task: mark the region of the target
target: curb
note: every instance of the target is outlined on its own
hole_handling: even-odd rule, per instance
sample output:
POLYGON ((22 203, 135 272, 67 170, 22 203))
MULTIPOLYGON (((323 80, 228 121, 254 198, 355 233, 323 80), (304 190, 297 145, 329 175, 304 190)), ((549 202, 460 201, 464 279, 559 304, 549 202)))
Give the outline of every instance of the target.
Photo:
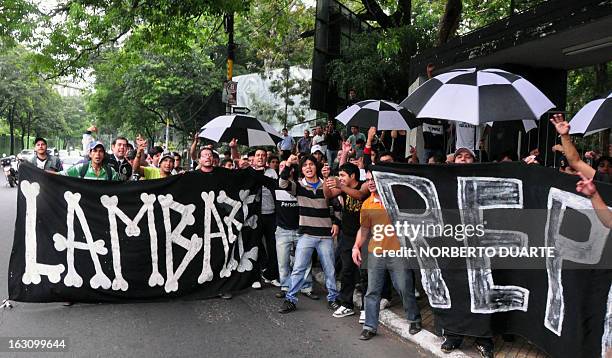
MULTIPOLYGON (((459 349, 449 353, 445 353, 441 351, 440 346, 444 339, 427 330, 423 329, 418 333, 414 335, 409 335, 409 323, 397 314, 388 309, 380 310, 379 322, 384 326, 405 340, 413 343, 433 354, 434 356, 442 358, 470 358, 472 357, 459 349)), ((325 287, 325 283, 324 274, 318 269, 313 268, 313 275, 318 284, 325 287)), ((356 307, 361 308, 361 294, 355 293, 354 299, 356 307)))

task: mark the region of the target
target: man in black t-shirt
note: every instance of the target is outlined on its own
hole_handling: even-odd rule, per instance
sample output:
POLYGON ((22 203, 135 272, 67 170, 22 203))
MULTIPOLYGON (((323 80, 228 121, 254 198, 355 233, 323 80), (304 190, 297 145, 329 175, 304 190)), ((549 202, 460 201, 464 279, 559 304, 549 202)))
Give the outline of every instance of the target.
MULTIPOLYGON (((359 181, 359 168, 355 165, 350 163, 346 163, 339 167, 339 177, 328 177, 325 182, 324 191, 325 196, 329 199, 339 196, 343 198, 342 220, 341 227, 342 235, 339 241, 339 250, 342 263, 340 299, 341 305, 333 314, 334 317, 339 318, 349 316, 354 314, 353 294, 356 282, 359 276, 359 267, 355 265, 352 259, 352 248, 355 242, 355 239, 360 226, 360 217, 361 203, 370 195, 366 185, 359 181)), ((322 173, 325 178, 328 173, 322 173)))
POLYGON ((327 151, 326 155, 328 160, 329 165, 333 168, 336 166, 335 161, 338 155, 341 145, 342 139, 341 135, 334 126, 332 121, 328 121, 325 133, 325 141, 327 145, 327 151))

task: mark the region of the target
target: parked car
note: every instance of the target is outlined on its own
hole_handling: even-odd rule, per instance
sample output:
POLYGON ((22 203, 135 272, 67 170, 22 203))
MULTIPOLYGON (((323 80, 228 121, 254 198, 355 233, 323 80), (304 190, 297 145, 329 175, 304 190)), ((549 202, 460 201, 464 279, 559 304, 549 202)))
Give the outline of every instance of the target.
POLYGON ((59 158, 61 159, 65 158, 69 156, 69 154, 68 150, 59 150, 59 158))
POLYGON ((27 161, 31 160, 34 156, 35 154, 34 150, 30 149, 25 149, 16 155, 19 162, 27 161))
POLYGON ((62 161, 62 170, 66 170, 84 160, 84 158, 80 156, 68 156, 70 157, 63 158, 62 161))

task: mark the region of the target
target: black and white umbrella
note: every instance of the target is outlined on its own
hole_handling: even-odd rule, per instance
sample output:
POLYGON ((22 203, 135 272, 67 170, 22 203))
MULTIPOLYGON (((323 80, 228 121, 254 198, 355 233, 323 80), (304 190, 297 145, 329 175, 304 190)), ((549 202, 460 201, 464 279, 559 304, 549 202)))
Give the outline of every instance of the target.
POLYGON ((422 124, 411 112, 400 106, 394 103, 382 100, 365 100, 354 104, 340 113, 335 118, 347 126, 356 126, 364 128, 375 127, 380 130, 408 130, 422 124))
POLYGON ((589 135, 612 127, 612 92, 604 99, 598 99, 590 102, 580 109, 570 122, 570 134, 578 134, 589 135))
POLYGON ((418 88, 399 104, 415 114, 417 118, 433 118, 464 122, 476 125, 487 122, 521 120, 538 120, 545 112, 554 107, 553 103, 538 89, 528 81, 518 75, 497 69, 486 69, 477 71, 477 69, 460 69, 441 74, 430 79, 418 88))
POLYGON ((217 142, 230 142, 233 138, 237 139, 239 144, 250 146, 273 146, 277 143, 282 140, 282 135, 275 130, 272 126, 251 116, 235 114, 236 115, 224 115, 215 118, 203 126, 200 131, 199 137, 208 139, 217 142))

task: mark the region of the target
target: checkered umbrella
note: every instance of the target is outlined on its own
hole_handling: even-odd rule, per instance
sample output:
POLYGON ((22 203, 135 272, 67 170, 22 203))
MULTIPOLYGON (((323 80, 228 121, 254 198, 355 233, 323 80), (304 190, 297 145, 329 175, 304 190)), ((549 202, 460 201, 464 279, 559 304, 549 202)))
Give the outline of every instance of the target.
POLYGON ((234 115, 225 115, 214 118, 200 129, 199 137, 208 139, 215 142, 230 142, 233 138, 237 139, 239 144, 246 145, 250 147, 259 146, 273 146, 277 143, 282 140, 282 135, 275 130, 272 126, 251 116, 236 114, 234 115))
POLYGON ((354 104, 343 111, 335 118, 347 126, 355 126, 364 128, 368 128, 373 126, 380 130, 407 130, 415 127, 421 124, 421 121, 417 120, 411 112, 401 107, 394 103, 382 100, 365 100, 354 104))
POLYGON ((588 103, 574 116, 570 122, 570 134, 582 134, 586 136, 612 127, 612 91, 607 97, 607 98, 594 100, 588 103))
POLYGON ((419 87, 399 104, 415 114, 417 118, 434 118, 465 122, 470 124, 477 125, 488 122, 519 120, 538 120, 545 112, 554 107, 553 103, 538 89, 528 81, 517 75, 498 69, 477 70, 473 69, 460 69, 441 74, 432 78, 419 87))

